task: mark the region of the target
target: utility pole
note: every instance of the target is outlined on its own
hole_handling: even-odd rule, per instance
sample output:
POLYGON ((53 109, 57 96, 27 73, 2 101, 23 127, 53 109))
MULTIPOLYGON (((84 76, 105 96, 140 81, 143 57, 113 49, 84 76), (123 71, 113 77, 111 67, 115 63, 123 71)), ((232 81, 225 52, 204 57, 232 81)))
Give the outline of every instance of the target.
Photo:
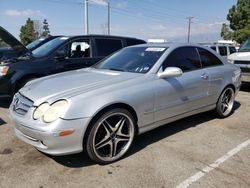
POLYGON ((110 2, 107 2, 108 4, 107 3, 108 7, 108 35, 110 35, 110 2))
POLYGON ((84 2, 85 6, 85 10, 84 14, 85 12, 85 18, 84 16, 85 19, 85 23, 84 21, 85 27, 85 34, 88 35, 89 33, 89 25, 88 10, 88 0, 85 0, 85 4, 84 2))
POLYGON ((187 17, 188 21, 189 21, 188 28, 188 41, 187 41, 189 44, 190 40, 190 35, 191 23, 192 23, 191 20, 195 17, 187 17))

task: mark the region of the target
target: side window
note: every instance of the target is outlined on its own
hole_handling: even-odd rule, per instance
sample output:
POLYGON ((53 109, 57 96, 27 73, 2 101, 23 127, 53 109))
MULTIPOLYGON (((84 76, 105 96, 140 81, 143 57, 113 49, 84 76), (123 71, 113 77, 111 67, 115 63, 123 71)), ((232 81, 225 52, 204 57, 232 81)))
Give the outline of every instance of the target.
POLYGON ((218 47, 219 49, 219 54, 222 56, 227 56, 227 50, 226 46, 220 46, 218 47))
POLYGON ((163 70, 164 70, 168 67, 179 67, 183 72, 188 71, 200 69, 201 67, 200 61, 196 48, 192 47, 182 47, 176 49, 168 55, 162 66, 163 70))
POLYGON ((78 40, 80 41, 75 41, 70 44, 69 49, 69 58, 85 58, 90 57, 90 45, 88 40, 78 40))
POLYGON ((97 51, 97 53, 99 57, 103 56, 107 56, 116 51, 117 51, 123 47, 122 44, 122 40, 116 39, 95 39, 97 51))
POLYGON ((202 64, 202 67, 205 67, 216 66, 224 64, 214 55, 208 51, 204 49, 200 48, 198 48, 198 50, 202 64))
POLYGON ((236 48, 232 46, 229 47, 230 54, 235 53, 236 52, 236 48))
POLYGON ((214 50, 215 51, 216 51, 216 47, 214 46, 209 47, 214 50))
POLYGON ((133 39, 126 39, 127 46, 130 46, 140 44, 144 44, 145 42, 141 40, 133 39))

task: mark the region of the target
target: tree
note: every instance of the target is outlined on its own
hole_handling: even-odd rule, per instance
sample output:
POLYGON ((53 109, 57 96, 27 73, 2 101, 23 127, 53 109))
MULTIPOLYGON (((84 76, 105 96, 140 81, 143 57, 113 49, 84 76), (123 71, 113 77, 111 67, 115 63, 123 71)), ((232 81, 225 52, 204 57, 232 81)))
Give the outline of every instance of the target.
POLYGON ((43 30, 41 34, 41 36, 48 36, 50 34, 49 25, 47 19, 44 19, 43 24, 43 30))
POLYGON ((26 45, 35 40, 36 38, 36 33, 34 29, 34 25, 33 21, 29 18, 28 18, 25 25, 21 26, 20 33, 19 37, 20 37, 21 42, 25 45, 26 45))
POLYGON ((238 42, 241 43, 247 39, 250 35, 250 0, 238 0, 236 5, 233 5, 231 9, 230 8, 227 17, 227 19, 230 23, 230 29, 223 24, 222 27, 221 32, 221 36, 225 39, 226 39, 230 36, 229 38, 238 42), (231 32, 231 34, 229 35, 228 34, 231 32), (227 28, 229 29, 227 32, 227 28))
POLYGON ((224 23, 223 22, 220 35, 222 36, 224 40, 231 40, 232 38, 232 32, 229 27, 230 26, 226 24, 224 23))

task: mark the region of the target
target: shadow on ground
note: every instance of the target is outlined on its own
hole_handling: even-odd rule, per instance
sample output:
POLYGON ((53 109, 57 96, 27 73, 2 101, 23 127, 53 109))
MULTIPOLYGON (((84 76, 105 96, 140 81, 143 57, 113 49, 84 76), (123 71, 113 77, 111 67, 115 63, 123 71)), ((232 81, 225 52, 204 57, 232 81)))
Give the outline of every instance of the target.
POLYGON ((250 92, 250 83, 242 83, 240 90, 240 91, 249 92, 250 92))
POLYGON ((0 126, 6 124, 6 122, 2 119, 0 117, 0 126))
POLYGON ((9 108, 9 107, 11 103, 11 99, 0 99, 0 108, 9 108))
MULTIPOLYGON (((125 157, 125 158, 139 151, 148 146, 165 138, 187 129, 198 126, 203 123, 211 120, 215 118, 216 118, 213 111, 203 113, 199 114, 171 123, 148 132, 137 137, 133 143, 133 144, 129 151, 125 157)), ((91 161, 87 156, 86 154, 82 153, 78 154, 63 156, 48 156, 58 163, 64 166, 66 166, 72 168, 79 168, 88 166, 96 164, 96 163, 91 161)), ((236 101, 234 105, 233 111, 235 111, 239 108, 241 104, 240 103, 236 101)))

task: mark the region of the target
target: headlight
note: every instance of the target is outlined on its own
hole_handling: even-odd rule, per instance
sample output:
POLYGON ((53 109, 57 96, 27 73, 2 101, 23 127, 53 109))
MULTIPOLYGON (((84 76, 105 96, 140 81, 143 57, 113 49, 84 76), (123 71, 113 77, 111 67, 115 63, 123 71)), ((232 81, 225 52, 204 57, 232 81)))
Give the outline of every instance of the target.
POLYGON ((51 106, 47 103, 44 103, 42 104, 34 111, 33 118, 36 120, 41 118, 50 107, 51 106))
POLYGON ((0 66, 0 76, 5 76, 7 74, 9 67, 7 66, 0 66))
POLYGON ((234 64, 234 60, 230 59, 226 60, 228 61, 228 63, 234 64))
POLYGON ((38 119, 42 118, 44 122, 49 123, 53 122, 54 121, 63 116, 67 109, 68 103, 66 100, 61 100, 56 102, 51 105, 47 104, 49 103, 44 103, 37 108, 34 112, 33 117, 34 119, 38 119))

